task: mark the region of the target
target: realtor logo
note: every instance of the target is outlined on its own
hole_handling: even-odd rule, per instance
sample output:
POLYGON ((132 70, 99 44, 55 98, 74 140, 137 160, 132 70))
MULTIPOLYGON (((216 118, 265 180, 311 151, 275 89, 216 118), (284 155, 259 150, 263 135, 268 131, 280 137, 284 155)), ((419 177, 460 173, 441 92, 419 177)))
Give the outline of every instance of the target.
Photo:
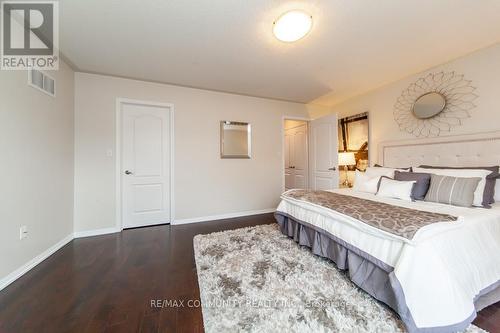
POLYGON ((2 1, 0 18, 1 22, 1 50, 0 61, 2 70, 22 70, 31 68, 45 70, 57 70, 59 65, 58 44, 59 40, 58 27, 58 1, 2 1))

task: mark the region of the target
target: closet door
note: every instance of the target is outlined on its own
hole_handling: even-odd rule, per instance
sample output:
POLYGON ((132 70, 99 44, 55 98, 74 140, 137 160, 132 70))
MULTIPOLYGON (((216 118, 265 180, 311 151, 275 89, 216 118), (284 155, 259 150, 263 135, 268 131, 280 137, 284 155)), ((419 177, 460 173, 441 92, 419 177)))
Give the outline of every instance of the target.
POLYGON ((300 126, 286 130, 285 133, 285 164, 284 168, 285 176, 285 190, 296 188, 297 189, 304 189, 308 188, 308 133, 307 124, 305 124, 300 126))
POLYGON ((293 169, 293 178, 294 188, 305 189, 307 188, 308 161, 307 136, 307 125, 305 124, 301 126, 294 128, 293 138, 292 142, 293 150, 293 161, 292 165, 293 169))
POLYGON ((285 163, 284 167, 285 181, 285 190, 294 188, 294 179, 292 166, 293 160, 293 135, 292 130, 294 129, 290 129, 285 131, 285 163))

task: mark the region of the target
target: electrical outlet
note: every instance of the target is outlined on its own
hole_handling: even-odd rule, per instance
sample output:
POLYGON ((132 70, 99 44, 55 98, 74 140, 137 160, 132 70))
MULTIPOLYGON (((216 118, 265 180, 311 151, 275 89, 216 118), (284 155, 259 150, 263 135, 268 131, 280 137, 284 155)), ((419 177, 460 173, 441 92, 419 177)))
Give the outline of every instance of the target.
POLYGON ((20 229, 20 235, 19 233, 20 240, 21 240, 25 239, 28 235, 28 230, 27 226, 21 226, 20 229))

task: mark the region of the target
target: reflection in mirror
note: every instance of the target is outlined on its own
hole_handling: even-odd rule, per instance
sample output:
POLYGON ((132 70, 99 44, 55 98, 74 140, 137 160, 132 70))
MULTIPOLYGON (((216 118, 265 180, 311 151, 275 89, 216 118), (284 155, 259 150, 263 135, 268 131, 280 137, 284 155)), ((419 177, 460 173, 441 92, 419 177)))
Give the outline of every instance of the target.
POLYGON ((251 127, 249 123, 230 121, 220 121, 221 141, 221 158, 251 158, 251 127))
POLYGON ((437 115, 444 110, 446 105, 446 101, 445 97, 441 94, 436 92, 430 92, 425 94, 418 97, 413 106, 413 112, 416 117, 420 119, 426 119, 431 118, 437 115))

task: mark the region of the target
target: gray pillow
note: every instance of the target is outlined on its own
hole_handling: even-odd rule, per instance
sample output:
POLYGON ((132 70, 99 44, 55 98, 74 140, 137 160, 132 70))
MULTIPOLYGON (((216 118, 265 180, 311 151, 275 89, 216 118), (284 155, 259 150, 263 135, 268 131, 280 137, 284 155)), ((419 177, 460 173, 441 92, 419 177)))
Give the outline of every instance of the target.
POLYGON ((490 208, 489 205, 495 203, 495 191, 496 181, 500 176, 499 170, 499 166, 485 167, 447 167, 435 166, 421 165, 420 168, 437 169, 475 169, 486 170, 491 171, 491 174, 486 177, 486 181, 485 188, 483 194, 483 201, 482 203, 485 208, 490 208))
POLYGON ((431 179, 431 174, 427 173, 421 173, 405 172, 395 171, 394 179, 401 181, 416 181, 416 182, 412 190, 411 196, 413 200, 424 200, 425 196, 429 190, 431 179))
POLYGON ((468 178, 461 178, 431 174, 431 181, 429 189, 425 197, 425 201, 441 203, 465 207, 471 207, 474 199, 474 193, 481 179, 480 177, 468 178))

